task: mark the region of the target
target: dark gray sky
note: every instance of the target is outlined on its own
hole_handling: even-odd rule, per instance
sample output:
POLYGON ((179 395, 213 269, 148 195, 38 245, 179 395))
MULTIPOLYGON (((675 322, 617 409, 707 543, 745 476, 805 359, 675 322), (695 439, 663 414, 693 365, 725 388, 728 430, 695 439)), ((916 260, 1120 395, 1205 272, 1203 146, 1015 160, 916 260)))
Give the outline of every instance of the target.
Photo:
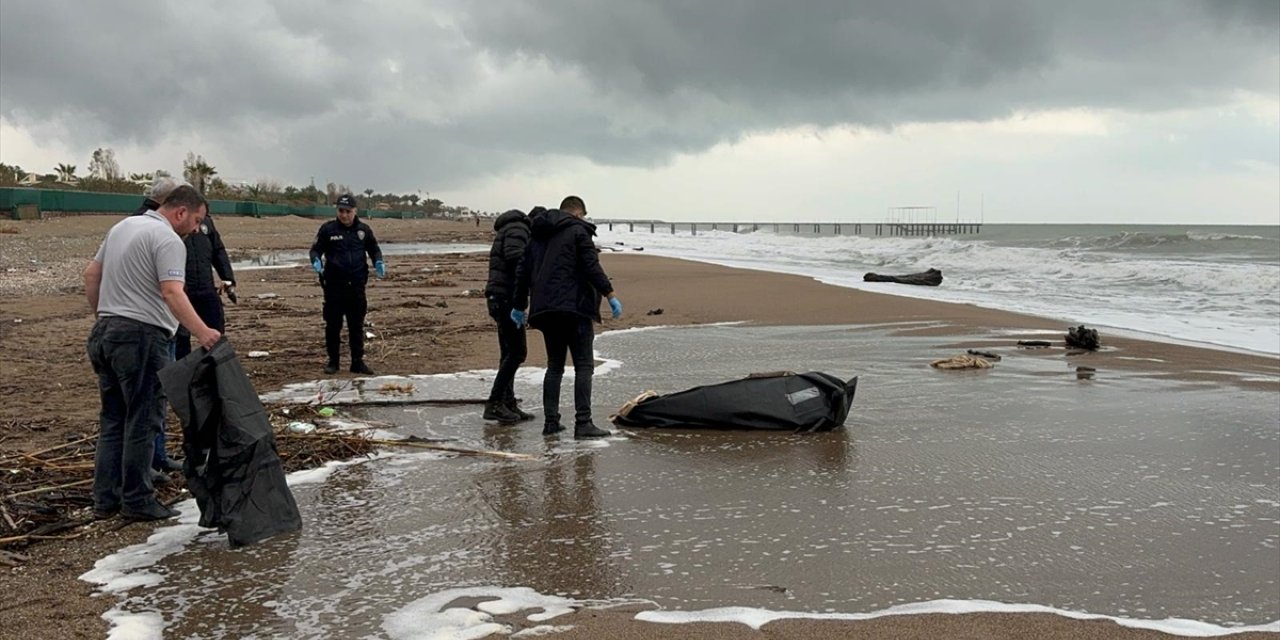
POLYGON ((522 208, 579 191, 601 216, 772 219, 802 208, 804 218, 874 219, 890 205, 933 204, 950 211, 957 191, 989 203, 988 219, 1022 220, 1073 219, 1082 209, 1106 221, 1123 211, 1137 222, 1220 220, 1213 208, 1229 209, 1243 221, 1277 222, 1280 206, 1280 0, 1191 2, 831 1, 618 2, 609 0, 360 3, 229 1, 208 6, 181 2, 102 3, 0 0, 0 160, 44 172, 60 161, 85 167, 94 148, 111 145, 125 170, 178 169, 188 150, 203 154, 227 179, 337 182, 384 191, 423 191, 486 209, 522 208))

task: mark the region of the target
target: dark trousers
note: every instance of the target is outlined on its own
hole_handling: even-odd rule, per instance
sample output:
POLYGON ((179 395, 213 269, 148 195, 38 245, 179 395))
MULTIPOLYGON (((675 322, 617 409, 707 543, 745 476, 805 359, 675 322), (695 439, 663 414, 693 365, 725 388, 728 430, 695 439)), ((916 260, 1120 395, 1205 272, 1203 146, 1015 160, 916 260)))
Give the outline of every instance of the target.
POLYGON ((95 509, 108 511, 120 508, 132 512, 145 512, 158 508, 150 474, 156 425, 163 423, 163 406, 158 372, 168 361, 169 337, 166 330, 127 318, 108 317, 97 320, 89 338, 87 348, 89 359, 97 376, 101 399, 100 428, 96 451, 93 489, 95 509))
MULTIPOLYGON (((187 296, 197 314, 206 325, 221 332, 225 332, 225 322, 224 307, 215 289, 207 291, 188 291, 187 296)), ((176 343, 175 359, 182 359, 191 352, 191 335, 184 329, 180 329, 177 334, 176 343)))
POLYGON ((591 400, 594 359, 593 347, 594 337, 592 321, 588 318, 574 314, 564 314, 539 321, 539 328, 543 334, 547 358, 547 371, 544 379, 543 398, 545 421, 549 423, 558 423, 560 418, 559 405, 560 390, 567 353, 571 355, 575 373, 574 388, 575 425, 591 423, 591 400))
POLYGON ((515 375, 520 365, 525 361, 527 354, 527 342, 525 329, 516 326, 510 316, 512 305, 499 297, 488 297, 488 312, 497 324, 497 332, 500 351, 499 367, 488 400, 498 402, 507 402, 515 399, 513 384, 515 375))
POLYGON ((324 288, 324 298, 323 315, 325 323, 325 339, 329 363, 336 366, 339 360, 342 326, 345 317, 348 328, 352 367, 363 363, 364 343, 364 321, 367 310, 367 303, 364 286, 329 284, 324 288))

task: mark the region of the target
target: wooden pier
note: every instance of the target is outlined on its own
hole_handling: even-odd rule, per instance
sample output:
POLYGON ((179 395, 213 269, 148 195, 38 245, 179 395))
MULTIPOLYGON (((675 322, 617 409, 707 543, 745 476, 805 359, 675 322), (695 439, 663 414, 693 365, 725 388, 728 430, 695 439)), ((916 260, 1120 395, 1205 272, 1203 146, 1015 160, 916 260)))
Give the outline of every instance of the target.
POLYGON ((655 220, 606 220, 596 220, 597 227, 605 227, 611 231, 618 227, 633 232, 637 230, 653 233, 689 233, 696 236, 699 231, 723 231, 737 233, 750 233, 766 229, 778 234, 813 235, 921 236, 968 235, 981 233, 982 223, 978 222, 816 222, 753 222, 749 223, 721 222, 670 222, 655 220))

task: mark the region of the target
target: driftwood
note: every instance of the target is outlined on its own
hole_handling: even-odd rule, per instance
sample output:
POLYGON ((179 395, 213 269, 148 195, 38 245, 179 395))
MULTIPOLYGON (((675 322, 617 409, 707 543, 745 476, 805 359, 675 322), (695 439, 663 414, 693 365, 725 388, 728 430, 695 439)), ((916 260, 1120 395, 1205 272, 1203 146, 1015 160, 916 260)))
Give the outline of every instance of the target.
POLYGON ((976 356, 993 362, 997 362, 1002 360, 1002 356, 999 355, 992 352, 972 349, 968 349, 967 352, 968 355, 976 356))
POLYGON ((378 399, 343 401, 332 401, 325 403, 331 406, 386 406, 409 405, 448 406, 483 405, 488 400, 482 399, 424 399, 402 398, 382 398, 378 399))
POLYGON ((866 273, 864 276, 864 281, 871 282, 889 282, 913 285, 930 286, 939 286, 943 280, 942 271, 931 268, 923 272, 899 276, 887 275, 882 275, 874 273, 866 273))
POLYGON ((1019 340, 1016 345, 1024 347, 1041 348, 1053 346, 1049 341, 1039 340, 1019 340))
POLYGON ((982 358, 964 354, 945 359, 936 360, 930 363, 931 367, 947 370, 974 369, 989 369, 993 367, 992 363, 982 358))

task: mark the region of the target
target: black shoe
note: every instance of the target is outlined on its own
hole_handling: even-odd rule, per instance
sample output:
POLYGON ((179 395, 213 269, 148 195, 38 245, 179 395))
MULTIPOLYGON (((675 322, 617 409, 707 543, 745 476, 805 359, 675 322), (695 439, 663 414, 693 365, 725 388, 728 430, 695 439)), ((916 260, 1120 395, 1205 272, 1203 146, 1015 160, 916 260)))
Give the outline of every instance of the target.
POLYGON ((544 427, 542 433, 545 436, 554 435, 559 433, 565 431, 565 427, 558 422, 554 422, 550 423, 544 423, 544 427))
POLYGON ((376 375, 375 372, 362 362, 360 363, 352 364, 349 370, 352 373, 367 375, 376 375))
POLYGON ((95 508, 93 511, 93 516, 95 520, 103 520, 111 518, 118 514, 121 508, 117 506, 113 508, 95 508))
POLYGON ((122 511, 122 515, 125 520, 133 522, 154 521, 173 518, 179 516, 180 512, 175 509, 157 504, 155 506, 144 511, 138 512, 122 511))
POLYGON ((495 421, 501 424, 514 424, 520 421, 520 417, 516 414, 511 412, 504 404, 496 401, 487 401, 484 406, 483 419, 487 421, 495 421))
POLYGON ((611 432, 597 427, 591 422, 588 422, 575 425, 575 438, 592 438, 605 437, 613 434, 611 432))
POLYGON ((153 486, 168 485, 171 481, 170 477, 166 473, 152 469, 151 476, 153 486))
POLYGON ((328 375, 336 374, 339 368, 337 362, 329 362, 324 368, 324 373, 328 375))
POLYGON ((520 409, 516 399, 513 398, 506 401, 505 406, 510 412, 517 416, 518 420, 522 422, 532 420, 535 416, 520 409))

